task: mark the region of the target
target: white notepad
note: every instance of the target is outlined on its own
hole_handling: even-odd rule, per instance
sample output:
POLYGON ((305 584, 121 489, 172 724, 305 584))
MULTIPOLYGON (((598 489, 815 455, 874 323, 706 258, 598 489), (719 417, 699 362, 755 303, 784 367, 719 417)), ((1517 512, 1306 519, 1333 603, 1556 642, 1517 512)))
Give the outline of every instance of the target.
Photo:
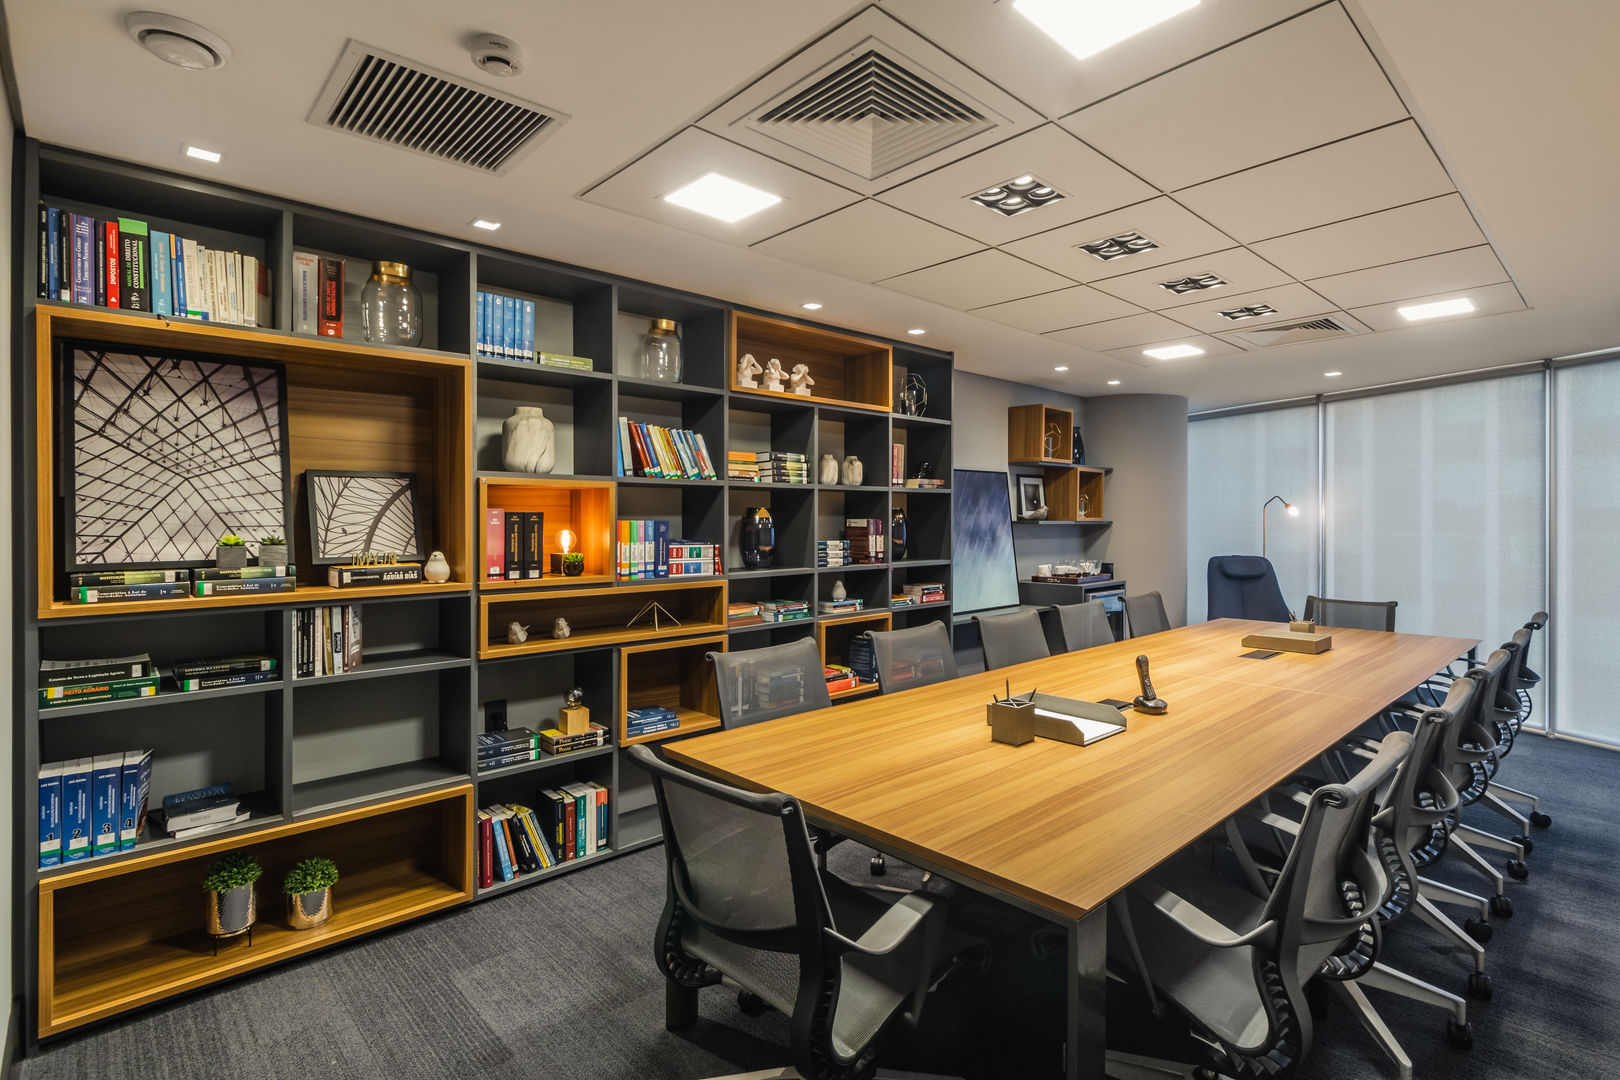
POLYGON ((1035 714, 1037 716, 1072 724, 1082 737, 1081 745, 1089 745, 1096 741, 1125 730, 1124 725, 1110 723, 1072 716, 1043 709, 1036 709, 1035 714))

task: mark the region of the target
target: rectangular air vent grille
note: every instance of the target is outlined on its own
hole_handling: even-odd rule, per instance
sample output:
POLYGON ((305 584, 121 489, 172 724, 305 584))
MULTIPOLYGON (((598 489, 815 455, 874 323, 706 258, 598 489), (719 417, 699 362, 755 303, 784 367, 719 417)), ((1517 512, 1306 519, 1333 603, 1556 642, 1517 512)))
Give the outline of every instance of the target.
POLYGON ((1238 332, 1232 335, 1252 346, 1263 347, 1299 343, 1353 335, 1358 332, 1332 318, 1318 318, 1297 323, 1238 332))
POLYGON ((542 106, 483 88, 454 76, 351 40, 308 118, 316 124, 497 175, 506 171, 568 117, 542 106))

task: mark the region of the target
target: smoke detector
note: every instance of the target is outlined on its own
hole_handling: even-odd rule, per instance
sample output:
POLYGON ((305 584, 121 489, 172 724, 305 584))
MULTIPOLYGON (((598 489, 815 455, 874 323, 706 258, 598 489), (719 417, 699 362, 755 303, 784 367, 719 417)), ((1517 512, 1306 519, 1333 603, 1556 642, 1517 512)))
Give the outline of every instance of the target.
POLYGON ((166 14, 148 11, 139 11, 128 14, 123 21, 126 30, 135 41, 152 54, 170 64, 191 70, 210 70, 224 67, 231 59, 231 49, 223 38, 198 24, 166 14))
POLYGON ((521 74, 525 60, 525 53, 521 45, 510 39, 496 34, 480 34, 474 36, 470 41, 471 57, 476 66, 488 74, 500 77, 509 77, 521 74))

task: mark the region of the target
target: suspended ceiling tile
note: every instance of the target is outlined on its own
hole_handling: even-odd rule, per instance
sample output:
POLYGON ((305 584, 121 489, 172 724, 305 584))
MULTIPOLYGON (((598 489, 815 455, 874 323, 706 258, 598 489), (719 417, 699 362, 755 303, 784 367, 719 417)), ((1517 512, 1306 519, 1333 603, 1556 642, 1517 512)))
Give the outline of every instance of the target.
POLYGON ((1005 251, 1077 280, 1090 282, 1118 276, 1235 246, 1233 240, 1167 196, 1156 198, 1003 245, 1005 251), (1104 261, 1090 254, 1078 246, 1134 232, 1159 246, 1136 254, 1104 261))
POLYGON ((1139 315, 1051 332, 1045 336, 1090 350, 1102 352, 1138 345, 1152 344, 1197 334, 1186 326, 1162 315, 1151 313, 1139 315))
POLYGON ((1475 247, 1314 280, 1309 283, 1312 289, 1348 309, 1505 281, 1509 277, 1488 244, 1475 247))
POLYGON ((1209 299, 1201 303, 1173 309, 1174 318, 1201 331, 1212 334, 1237 329, 1248 329, 1273 323, 1294 322, 1331 312, 1336 306, 1302 284, 1292 282, 1247 293, 1209 299), (1219 315, 1220 311, 1262 304, 1275 308, 1276 313, 1235 320, 1219 315))
POLYGON ((882 201, 989 244, 1000 244, 1153 197, 1157 192, 1055 125, 1049 124, 879 194, 882 201), (1011 217, 971 201, 970 196, 1023 175, 1033 175, 1064 194, 1064 198, 1011 217))
POLYGON ((1485 238, 1460 195, 1452 194, 1253 244, 1252 248, 1263 257, 1303 281, 1484 244, 1485 238))
POLYGON ((1177 192, 1175 199, 1246 244, 1450 193, 1455 187, 1414 122, 1407 121, 1177 192))
POLYGON ((1231 294, 1239 294, 1282 284, 1291 280, 1287 275, 1244 247, 1229 249, 1098 282, 1092 287, 1150 310, 1161 310, 1183 306, 1231 294), (1163 284, 1186 278, 1212 274, 1226 284, 1190 292, 1177 293, 1162 287, 1163 284))
POLYGON ((859 197, 852 192, 695 128, 688 128, 582 195, 585 201, 738 244, 751 244, 855 202, 859 197), (663 197, 712 171, 780 197, 781 201, 735 223, 727 223, 664 201, 663 197))
POLYGON ((1246 350, 1238 343, 1221 340, 1214 337, 1189 332, 1187 336, 1155 343, 1150 345, 1108 350, 1105 355, 1144 367, 1155 368, 1184 368, 1194 366, 1210 360, 1242 354, 1246 350), (1189 345, 1205 350, 1203 355, 1166 360, 1146 356, 1146 348, 1165 348, 1174 345, 1189 345))
POLYGON ((1132 304, 1084 286, 1075 287, 977 309, 972 313, 1021 329, 1038 333, 1141 313, 1141 309, 1132 304))
POLYGON ((1252 34, 1316 4, 1320 0, 1245 0, 1241 3, 1204 3, 1080 62, 1007 3, 944 4, 937 0, 885 0, 884 8, 1049 117, 1058 117, 1252 34))
POLYGON ((1528 309, 1513 282, 1504 282, 1479 288, 1471 288, 1354 309, 1353 314, 1375 330, 1390 330, 1456 321, 1481 316, 1528 309), (1442 317, 1416 322, 1409 321, 1399 314, 1397 309, 1411 304, 1438 302, 1467 296, 1477 306, 1474 312, 1442 317))
POLYGON ((914 216, 868 199, 756 244, 754 249, 775 257, 864 282, 871 282, 960 257, 982 249, 983 245, 914 216))
POLYGON ((883 286, 963 311, 1064 288, 1075 283, 1067 279, 998 251, 989 250, 881 281, 883 286))
POLYGON ((1342 7, 1331 3, 1100 102, 1061 120, 1062 125, 1134 172, 1169 192, 1402 119, 1408 113, 1342 7))

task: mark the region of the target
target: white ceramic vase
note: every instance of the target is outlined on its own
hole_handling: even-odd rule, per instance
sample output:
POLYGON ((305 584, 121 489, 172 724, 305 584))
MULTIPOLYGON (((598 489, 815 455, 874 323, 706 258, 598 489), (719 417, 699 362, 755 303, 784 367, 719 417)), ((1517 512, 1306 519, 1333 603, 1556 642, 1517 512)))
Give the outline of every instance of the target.
POLYGON ((819 483, 826 485, 838 484, 839 480, 839 461, 833 454, 829 453, 821 455, 819 466, 819 483))
POLYGON ((545 417, 540 407, 519 406, 503 424, 503 461, 506 471, 533 474, 547 474, 553 471, 555 461, 555 432, 553 423, 545 417))
POLYGON ((862 484, 864 479, 864 467, 860 459, 853 455, 847 455, 842 464, 841 483, 846 486, 858 486, 862 484))

